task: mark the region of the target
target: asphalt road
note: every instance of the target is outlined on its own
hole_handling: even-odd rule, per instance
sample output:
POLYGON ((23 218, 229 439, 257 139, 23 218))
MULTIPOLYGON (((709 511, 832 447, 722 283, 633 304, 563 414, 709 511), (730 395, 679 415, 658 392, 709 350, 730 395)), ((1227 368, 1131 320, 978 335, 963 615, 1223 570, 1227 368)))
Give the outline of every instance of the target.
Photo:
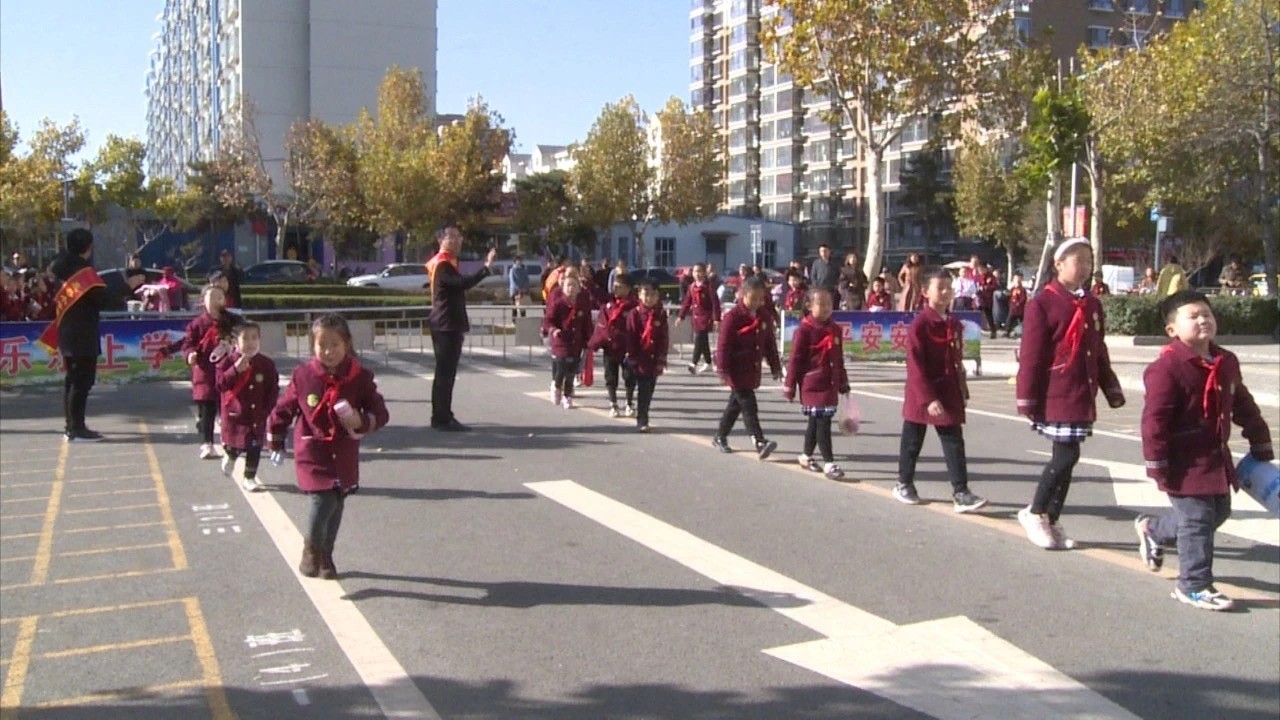
MULTIPOLYGON (((444 435, 428 429, 430 356, 369 357, 389 402, 392 425, 365 440, 361 491, 350 499, 335 555, 341 581, 300 580, 292 568, 306 501, 293 486, 291 465, 264 471, 271 492, 247 496, 210 461, 199 462, 188 390, 178 384, 95 390, 89 415, 112 442, 65 447, 57 434, 57 394, 33 391, 0 395, 0 634, 6 718, 256 718, 435 717, 454 719, 1067 717, 1276 718, 1280 705, 1280 521, 1245 508, 1218 544, 1219 587, 1241 600, 1239 611, 1215 615, 1170 600, 1175 553, 1161 575, 1141 569, 1134 549, 1133 504, 1151 499, 1138 483, 1113 481, 1142 459, 1134 432, 1142 398, 1104 416, 1083 457, 1126 466, 1080 465, 1063 522, 1082 548, 1058 553, 1039 551, 1023 537, 1012 514, 1028 501, 1049 446, 1012 415, 1012 387, 1001 378, 976 379, 967 437, 972 489, 992 500, 978 517, 953 514, 936 438, 927 439, 917 487, 933 504, 908 508, 889 497, 897 460, 902 368, 856 365, 851 370, 866 421, 859 437, 836 437, 836 454, 854 482, 834 483, 795 466, 804 421, 773 387, 761 390, 764 429, 781 447, 769 462, 714 452, 708 440, 726 396, 711 377, 673 373, 659 381, 650 436, 604 414, 603 388, 581 389, 581 409, 563 412, 545 399, 549 372, 543 366, 477 355, 464 361, 457 412, 476 432, 444 435)), ((732 444, 750 444, 740 429, 732 444)))

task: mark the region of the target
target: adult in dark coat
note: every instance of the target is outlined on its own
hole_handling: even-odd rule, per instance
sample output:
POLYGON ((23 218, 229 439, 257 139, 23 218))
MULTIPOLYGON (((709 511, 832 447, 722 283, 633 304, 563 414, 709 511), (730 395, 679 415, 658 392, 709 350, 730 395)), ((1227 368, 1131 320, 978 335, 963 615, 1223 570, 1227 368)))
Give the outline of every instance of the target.
POLYGON ((465 334, 469 329, 465 293, 489 275, 492 264, 496 256, 496 249, 491 249, 486 257, 484 266, 471 275, 464 276, 459 272, 458 255, 462 246, 462 235, 458 228, 450 226, 441 231, 438 238, 440 250, 427 264, 432 296, 432 306, 428 319, 435 358, 435 373, 432 389, 432 412, 431 425, 434 429, 446 431, 465 431, 471 429, 455 419, 452 409, 453 392, 465 334))
MULTIPOLYGON (((61 355, 65 368, 63 401, 65 423, 64 432, 67 442, 102 440, 102 435, 89 429, 85 421, 88 395, 96 380, 97 359, 101 352, 99 329, 100 312, 112 304, 106 286, 91 272, 77 281, 86 289, 75 294, 73 303, 64 311, 57 325, 57 353, 61 355)), ((84 269, 92 267, 89 260, 93 252, 93 234, 85 229, 74 229, 66 235, 66 251, 51 263, 50 270, 56 279, 65 284, 84 269)), ((141 277, 126 277, 130 292, 141 284, 141 277)), ((67 298, 65 287, 61 294, 67 298)))
POLYGON ((241 287, 243 280, 243 270, 236 264, 232 251, 224 249, 220 254, 221 270, 227 281, 226 295, 228 307, 237 308, 242 308, 241 287))
POLYGON ((811 287, 825 289, 832 293, 832 297, 837 297, 836 291, 840 278, 840 269, 832 262, 830 246, 823 244, 819 246, 819 258, 813 261, 809 270, 809 283, 811 287))

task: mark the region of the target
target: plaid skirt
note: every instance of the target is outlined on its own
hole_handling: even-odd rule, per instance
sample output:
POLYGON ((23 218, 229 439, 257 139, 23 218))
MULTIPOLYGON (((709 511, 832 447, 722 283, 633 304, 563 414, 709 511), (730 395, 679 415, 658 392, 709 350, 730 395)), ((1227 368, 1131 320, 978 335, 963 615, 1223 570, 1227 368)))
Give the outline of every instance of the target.
POLYGON ((802 406, 802 414, 808 417, 830 418, 836 415, 838 408, 834 406, 802 406))
POLYGON ((1092 422, 1060 422, 1046 423, 1032 422, 1031 426, 1033 431, 1054 442, 1078 442, 1084 440, 1092 435, 1092 422))

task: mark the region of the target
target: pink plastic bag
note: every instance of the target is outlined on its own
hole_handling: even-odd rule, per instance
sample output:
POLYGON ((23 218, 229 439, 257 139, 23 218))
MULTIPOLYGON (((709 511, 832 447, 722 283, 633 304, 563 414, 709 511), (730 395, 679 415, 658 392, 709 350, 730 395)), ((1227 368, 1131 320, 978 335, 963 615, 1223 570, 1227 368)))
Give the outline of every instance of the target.
POLYGON ((841 394, 839 398, 837 413, 839 428, 844 434, 853 435, 859 433, 861 416, 859 407, 851 394, 841 394))

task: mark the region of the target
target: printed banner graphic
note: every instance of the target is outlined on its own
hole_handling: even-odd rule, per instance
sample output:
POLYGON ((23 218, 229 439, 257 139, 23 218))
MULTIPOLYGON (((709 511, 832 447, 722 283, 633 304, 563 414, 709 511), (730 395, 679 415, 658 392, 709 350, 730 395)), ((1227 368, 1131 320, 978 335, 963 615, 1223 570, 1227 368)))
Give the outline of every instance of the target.
MULTIPOLYGON (((182 340, 188 319, 165 319, 161 320, 105 320, 100 323, 101 345, 97 379, 98 383, 128 383, 153 380, 188 379, 191 370, 177 352, 171 358, 164 353, 165 348, 182 340)), ((61 384, 65 370, 61 354, 51 355, 38 345, 37 341, 48 322, 7 322, 0 325, 0 386, 9 387, 61 384)))
MULTIPOLYGON (((906 356, 907 330, 915 316, 914 312, 889 312, 837 311, 832 313, 832 319, 842 330, 844 351, 847 358, 858 360, 885 361, 904 361, 906 356)), ((964 326, 964 359, 979 359, 982 331, 982 314, 977 312, 958 312, 954 314, 964 326)), ((793 334, 803 318, 798 312, 783 312, 782 353, 789 356, 793 334)))

